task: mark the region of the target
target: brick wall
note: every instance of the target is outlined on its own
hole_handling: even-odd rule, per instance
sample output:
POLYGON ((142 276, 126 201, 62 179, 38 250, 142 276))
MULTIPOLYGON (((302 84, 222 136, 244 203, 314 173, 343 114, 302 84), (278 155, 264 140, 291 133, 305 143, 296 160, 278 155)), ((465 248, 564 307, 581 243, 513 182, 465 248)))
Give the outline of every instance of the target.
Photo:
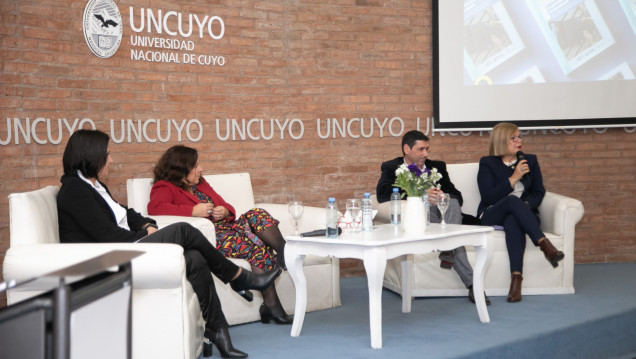
MULTIPOLYGON (((5 0, 0 3, 0 83, 0 142, 16 129, 8 126, 8 120, 48 118, 55 130, 64 117, 71 126, 75 119, 91 119, 96 127, 110 134, 110 122, 130 119, 142 123, 151 119, 197 120, 202 124, 200 141, 190 141, 184 136, 181 142, 198 148, 201 154, 201 163, 208 173, 247 171, 251 174, 257 201, 283 202, 291 192, 311 205, 322 206, 328 196, 335 196, 342 207, 344 199, 374 190, 381 162, 400 155, 399 134, 394 137, 386 124, 381 135, 378 124, 370 138, 362 137, 359 122, 399 118, 392 131, 415 129, 418 116, 425 132, 430 130, 425 118, 432 116, 431 31, 430 0, 269 0, 172 1, 116 0, 123 19, 124 32, 121 47, 113 57, 102 60, 91 53, 85 42, 81 23, 86 0, 5 0), (192 38, 196 47, 193 54, 223 56, 224 66, 174 64, 131 60, 130 7, 141 8, 222 17, 226 34, 219 40, 192 38), (225 119, 248 120, 263 119, 265 135, 273 127, 270 119, 302 121, 305 133, 297 140, 298 122, 291 132, 274 131, 273 139, 225 139, 225 119), (317 119, 322 120, 323 132, 327 117, 338 119, 338 123, 353 123, 351 132, 322 139, 318 134, 317 119)), ((539 154, 548 190, 581 199, 587 212, 577 227, 576 262, 616 262, 636 260, 634 212, 636 146, 632 129, 617 128, 603 132, 579 130, 570 133, 530 133, 524 147, 527 152, 539 154)), ((23 137, 1 146, 0 197, 0 261, 9 245, 8 194, 60 183, 61 157, 69 133, 63 129, 60 144, 51 144, 44 124, 39 123, 34 134, 46 144, 26 143, 23 137)), ((148 177, 153 163, 166 148, 179 142, 173 130, 168 142, 126 141, 111 144, 114 162, 107 182, 117 200, 125 202, 125 179, 133 177, 148 177)), ((487 133, 433 135, 431 157, 452 163, 475 162, 486 152, 487 133)), ((361 262, 346 259, 341 266, 343 276, 362 275, 361 262)), ((156 134, 155 123, 147 127, 156 134)), ((260 136, 260 126, 251 131, 260 136)), ((168 35, 146 35, 170 39, 168 35)), ((167 23, 175 27, 173 16, 167 23)))

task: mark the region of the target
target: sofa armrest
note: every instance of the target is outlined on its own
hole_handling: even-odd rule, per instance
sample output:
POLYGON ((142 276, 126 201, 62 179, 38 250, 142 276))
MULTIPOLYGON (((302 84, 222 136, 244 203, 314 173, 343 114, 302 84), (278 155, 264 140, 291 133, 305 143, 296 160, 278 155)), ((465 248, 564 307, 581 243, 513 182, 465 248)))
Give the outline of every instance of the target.
POLYGON ((158 215, 154 216, 148 216, 158 222, 156 223, 160 229, 174 223, 183 222, 190 224, 201 231, 206 238, 216 247, 216 243, 215 228, 212 222, 206 218, 196 217, 175 216, 165 215, 158 215))
MULTIPOLYGON (((304 206, 303 215, 299 227, 300 232, 312 231, 317 229, 326 228, 326 209, 318 207, 304 206)), ((280 221, 279 228, 283 235, 290 235, 293 231, 289 216, 287 204, 259 203, 256 207, 265 209, 276 219, 280 221)))
POLYGON ((580 220, 585 212, 581 201, 551 192, 547 192, 539 208, 539 214, 541 222, 541 227, 543 231, 559 235, 565 235, 567 231, 571 230, 580 220))
MULTIPOLYGON (((183 250, 180 246, 172 244, 140 243, 79 243, 77 244, 41 244, 27 245, 9 248, 5 256, 3 267, 3 274, 6 281, 12 280, 21 281, 38 277, 44 274, 60 269, 114 250, 134 250, 146 252, 140 256, 132 260, 133 288, 177 288, 181 286, 185 275, 185 261, 183 255, 183 250)), ((20 289, 39 289, 37 281, 20 289)))

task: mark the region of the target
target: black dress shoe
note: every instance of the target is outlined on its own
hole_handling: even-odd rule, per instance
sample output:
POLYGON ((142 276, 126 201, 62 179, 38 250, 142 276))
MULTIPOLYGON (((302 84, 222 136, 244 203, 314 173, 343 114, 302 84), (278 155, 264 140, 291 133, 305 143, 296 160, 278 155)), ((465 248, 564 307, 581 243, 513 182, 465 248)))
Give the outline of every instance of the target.
POLYGON ((440 266, 443 270, 444 269, 450 270, 452 267, 454 263, 454 251, 442 251, 439 255, 440 262, 440 266))
MULTIPOLYGON (((473 288, 471 285, 468 289, 469 289, 469 292, 468 296, 469 300, 473 303, 475 303, 473 288)), ((485 299, 486 305, 491 305, 491 302, 486 293, 484 293, 484 297, 485 299)))
POLYGON ((222 358, 247 358, 249 355, 233 347, 229 334, 228 328, 212 329, 206 328, 204 333, 204 337, 212 342, 216 346, 220 353, 222 358))
POLYGON ((274 309, 270 308, 263 303, 260 307, 259 311, 261 318, 261 322, 265 324, 269 324, 272 319, 276 324, 288 325, 293 323, 293 318, 287 314, 281 306, 274 309))
POLYGON ((253 300, 253 294, 248 290, 251 289, 262 291, 270 287, 276 278, 281 272, 281 268, 277 268, 269 272, 260 274, 256 274, 250 271, 243 269, 241 270, 241 274, 235 279, 230 282, 231 288, 238 293, 245 299, 250 302, 253 300))

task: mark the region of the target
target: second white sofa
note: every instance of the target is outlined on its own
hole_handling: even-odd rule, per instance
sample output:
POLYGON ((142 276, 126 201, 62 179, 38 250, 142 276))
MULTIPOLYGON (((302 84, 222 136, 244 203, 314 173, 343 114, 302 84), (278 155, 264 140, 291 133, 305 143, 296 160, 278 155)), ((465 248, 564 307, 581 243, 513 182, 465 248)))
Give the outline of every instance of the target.
MULTIPOLYGON (((525 252, 522 295, 553 294, 569 294, 575 291, 573 283, 575 226, 585 213, 581 201, 547 191, 545 197, 539 209, 542 229, 555 247, 564 252, 565 256, 556 269, 551 266, 540 250, 528 238, 525 252)), ((467 296, 467 291, 455 271, 441 269, 437 252, 423 255, 416 255, 411 263, 414 277, 413 296, 467 296)), ((510 272, 508 255, 503 231, 495 231, 489 245, 492 255, 485 277, 485 289, 487 294, 493 296, 504 296, 508 294, 510 283, 510 272)), ((451 180, 462 194, 464 202, 462 208, 463 213, 476 215, 480 197, 477 182, 478 162, 465 164, 451 164, 447 166, 451 180)), ((398 259, 393 259, 387 265, 384 278, 384 287, 402 294, 400 265, 398 259)), ((390 203, 377 204, 377 200, 374 204, 379 211, 376 220, 385 223, 390 223, 390 203)), ((469 260, 474 266, 475 254, 473 248, 467 248, 469 260)))
MULTIPOLYGON (((279 228, 284 236, 292 232, 287 205, 266 203, 255 204, 249 173, 233 173, 231 174, 208 175, 204 176, 214 189, 218 193, 229 203, 235 207, 237 214, 241 214, 254 207, 263 208, 280 221, 279 228)), ((304 271, 308 284, 307 312, 340 306, 340 282, 339 259, 333 258, 307 256, 304 263, 304 271)), ((250 303, 240 298, 228 285, 224 284, 215 277, 215 281, 225 316, 231 325, 260 320, 259 307, 263 299, 258 292, 254 292, 254 301, 250 303)), ((147 206, 152 185, 152 178, 128 179, 127 184, 128 206, 148 217, 147 206)), ((156 220, 160 228, 174 222, 187 222, 200 229, 212 243, 217 243, 213 224, 208 219, 191 217, 167 216, 149 216, 156 220)), ((293 314, 295 307, 295 288, 288 272, 284 272, 276 281, 277 292, 287 313, 293 314)), ((305 206, 300 228, 302 232, 325 228, 325 209, 305 206)), ((247 270, 251 267, 247 261, 240 259, 230 259, 247 270)))

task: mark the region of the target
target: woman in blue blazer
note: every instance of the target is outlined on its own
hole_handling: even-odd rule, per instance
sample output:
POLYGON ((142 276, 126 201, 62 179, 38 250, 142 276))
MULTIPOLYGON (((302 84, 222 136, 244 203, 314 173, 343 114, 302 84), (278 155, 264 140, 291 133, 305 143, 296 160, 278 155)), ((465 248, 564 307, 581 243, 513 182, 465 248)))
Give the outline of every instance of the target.
POLYGON ((510 123, 500 123, 493 128, 490 139, 489 156, 481 157, 478 174, 478 183, 481 199, 478 210, 483 225, 503 225, 510 262, 511 282, 507 302, 521 302, 521 290, 523 262, 527 234, 535 245, 539 246, 548 261, 556 268, 559 261, 564 258, 564 254, 556 249, 541 230, 538 214, 538 208, 544 198, 545 190, 539 165, 535 155, 528 154, 524 155, 521 151, 523 138, 520 134, 517 126, 510 123))

